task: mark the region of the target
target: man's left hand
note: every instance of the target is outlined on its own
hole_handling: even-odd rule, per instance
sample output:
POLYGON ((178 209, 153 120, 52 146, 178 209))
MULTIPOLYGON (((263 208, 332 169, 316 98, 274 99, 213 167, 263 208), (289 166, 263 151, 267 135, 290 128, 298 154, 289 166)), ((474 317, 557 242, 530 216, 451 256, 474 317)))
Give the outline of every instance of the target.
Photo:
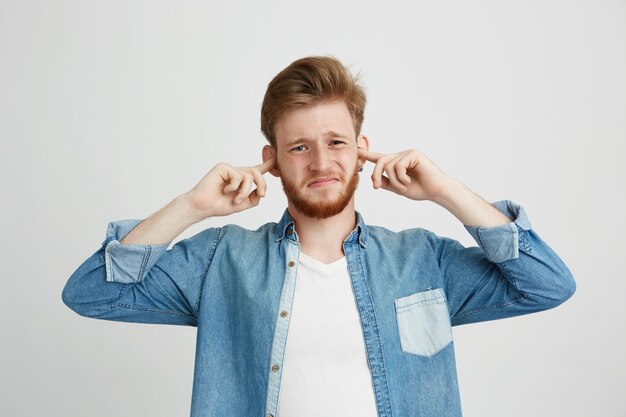
POLYGON ((372 152, 359 148, 358 156, 376 164, 371 178, 375 189, 382 188, 414 200, 429 200, 437 202, 438 198, 442 197, 453 180, 440 169, 428 158, 419 151, 412 149, 397 153, 389 154, 384 154, 372 152))

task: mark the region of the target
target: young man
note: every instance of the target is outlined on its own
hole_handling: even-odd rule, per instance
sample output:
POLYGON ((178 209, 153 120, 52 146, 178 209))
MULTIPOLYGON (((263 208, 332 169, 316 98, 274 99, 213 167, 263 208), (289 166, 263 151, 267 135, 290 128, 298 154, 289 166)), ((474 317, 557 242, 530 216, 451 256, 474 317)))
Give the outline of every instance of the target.
POLYGON ((532 228, 522 206, 507 200, 490 204, 444 173, 417 149, 386 155, 369 151, 369 139, 360 133, 366 99, 362 89, 340 62, 330 57, 308 57, 293 62, 269 83, 262 107, 261 128, 269 143, 262 150, 263 163, 253 167, 236 167, 220 162, 196 186, 147 219, 111 222, 103 245, 75 271, 63 290, 63 301, 80 315, 108 320, 198 326, 197 345, 191 416, 294 417, 322 415, 436 417, 461 415, 451 326, 533 313, 558 306, 575 292, 575 283, 568 268, 532 228), (480 246, 467 248, 454 240, 438 236, 420 227, 395 233, 379 226, 368 226, 354 204, 354 194, 363 164, 373 163, 372 185, 414 200, 432 200, 458 218, 480 246), (233 225, 207 229, 168 248, 168 244, 187 227, 208 217, 223 216, 257 206, 266 191, 265 172, 280 178, 289 203, 279 223, 268 223, 253 231, 233 225))

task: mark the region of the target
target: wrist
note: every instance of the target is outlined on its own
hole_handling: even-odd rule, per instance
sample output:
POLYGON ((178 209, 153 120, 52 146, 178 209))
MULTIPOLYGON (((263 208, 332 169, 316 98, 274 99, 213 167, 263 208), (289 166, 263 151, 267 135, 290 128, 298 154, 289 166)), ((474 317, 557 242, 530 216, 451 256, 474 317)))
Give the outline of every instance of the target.
POLYGON ((193 199, 190 192, 185 192, 174 199, 172 203, 177 209, 180 213, 180 217, 183 219, 187 226, 190 226, 207 218, 212 216, 204 212, 198 208, 193 199))
POLYGON ((444 186, 440 188, 438 194, 433 197, 432 201, 441 206, 449 210, 455 203, 455 202, 461 194, 468 191, 461 182, 453 178, 449 177, 446 181, 444 186))
POLYGON ((178 196, 163 208, 142 221, 121 240, 119 244, 126 245, 159 245, 166 244, 170 242, 188 227, 200 220, 197 215, 189 205, 187 198, 183 196, 178 196))
POLYGON ((450 183, 447 185, 435 202, 446 209, 458 219, 466 226, 474 226, 489 227, 502 225, 513 221, 497 209, 497 208, 472 191, 459 181, 451 179, 450 183))

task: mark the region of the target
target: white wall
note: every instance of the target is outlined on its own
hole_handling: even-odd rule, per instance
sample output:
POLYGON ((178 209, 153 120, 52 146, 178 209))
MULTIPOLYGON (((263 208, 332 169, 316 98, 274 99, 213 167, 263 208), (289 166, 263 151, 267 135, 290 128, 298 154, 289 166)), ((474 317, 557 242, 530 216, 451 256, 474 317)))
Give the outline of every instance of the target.
MULTIPOLYGON (((108 322, 81 318, 63 305, 60 293, 68 277, 102 242, 108 220, 146 217, 192 186, 219 160, 243 166, 259 163, 264 140, 259 129, 259 107, 269 79, 293 60, 311 54, 333 54, 362 75, 369 99, 364 129, 375 152, 394 152, 410 148, 419 148, 444 170, 489 200, 511 199, 524 205, 535 229, 569 265, 579 285, 574 297, 556 310, 510 319, 458 327, 454 331, 462 399, 465 417, 624 416, 626 376, 625 235, 626 43, 626 4, 622 1, 410 1, 369 2, 346 0, 234 2, 198 1, 66 1, 0 0, 0 157, 3 229, 1 251, 0 416, 177 416, 189 414, 196 329, 108 322)), ((398 229, 421 226, 471 245, 475 244, 455 217, 434 204, 410 201, 361 182, 356 205, 368 222, 398 229)), ((182 239, 208 226, 232 222, 251 227, 280 218, 285 202, 279 181, 270 176, 268 195, 259 208, 225 218, 208 220, 180 235, 182 239)))

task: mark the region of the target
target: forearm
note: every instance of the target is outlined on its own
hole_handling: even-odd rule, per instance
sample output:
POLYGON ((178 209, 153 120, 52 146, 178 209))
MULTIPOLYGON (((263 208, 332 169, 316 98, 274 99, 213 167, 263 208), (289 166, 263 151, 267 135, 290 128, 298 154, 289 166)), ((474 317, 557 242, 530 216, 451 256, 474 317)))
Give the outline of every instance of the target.
POLYGON ((450 179, 450 183, 441 194, 434 202, 445 208, 462 222, 466 226, 474 226, 487 227, 498 226, 512 222, 512 220, 488 202, 470 190, 458 180, 450 179))
POLYGON ((140 223, 119 242, 124 245, 138 244, 143 245, 157 245, 169 243, 191 225, 202 219, 194 209, 186 193, 177 197, 166 206, 144 220, 140 223))

